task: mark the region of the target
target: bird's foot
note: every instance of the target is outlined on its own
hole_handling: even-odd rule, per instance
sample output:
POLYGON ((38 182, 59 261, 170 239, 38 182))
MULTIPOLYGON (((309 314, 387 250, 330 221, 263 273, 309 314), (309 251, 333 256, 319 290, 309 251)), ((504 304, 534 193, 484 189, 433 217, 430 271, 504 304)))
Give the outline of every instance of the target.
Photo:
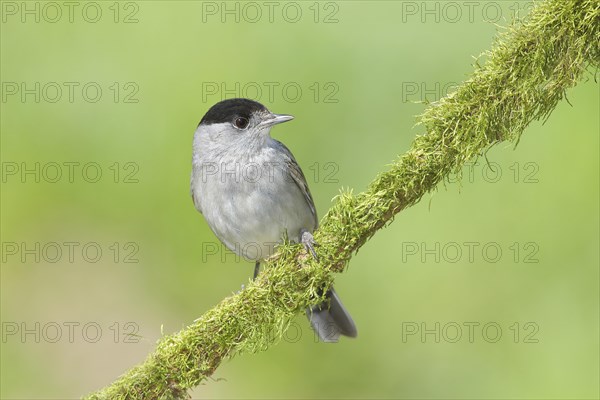
POLYGON ((235 292, 234 294, 236 294, 236 295, 243 291, 245 289, 245 285, 243 283, 241 286, 241 289, 235 292))
POLYGON ((319 244, 315 242, 313 235, 309 231, 305 230, 304 229, 301 233, 301 242, 305 248, 307 252, 309 252, 316 261, 318 261, 318 257, 315 250, 315 248, 319 244))

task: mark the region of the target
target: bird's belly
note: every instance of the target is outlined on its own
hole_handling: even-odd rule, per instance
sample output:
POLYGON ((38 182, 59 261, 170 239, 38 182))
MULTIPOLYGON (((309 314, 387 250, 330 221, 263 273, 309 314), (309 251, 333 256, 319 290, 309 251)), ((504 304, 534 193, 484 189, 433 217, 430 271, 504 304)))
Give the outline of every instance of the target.
POLYGON ((273 175, 251 182, 246 181, 236 182, 219 179, 208 180, 202 187, 202 193, 194 193, 200 200, 203 215, 216 236, 233 252, 250 260, 258 260, 265 259, 274 252, 275 245, 281 242, 286 232, 289 239, 296 242, 300 242, 300 233, 303 228, 312 232, 314 221, 311 211, 302 194, 292 181, 278 181, 273 175))

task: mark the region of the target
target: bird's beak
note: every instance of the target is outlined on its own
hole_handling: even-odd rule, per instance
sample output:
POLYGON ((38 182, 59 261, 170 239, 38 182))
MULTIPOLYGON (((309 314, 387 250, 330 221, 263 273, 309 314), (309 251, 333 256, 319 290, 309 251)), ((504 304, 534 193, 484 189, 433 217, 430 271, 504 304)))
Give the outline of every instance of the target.
POLYGON ((292 120, 294 117, 290 115, 278 114, 272 114, 268 116, 258 125, 263 128, 268 127, 285 122, 292 120))

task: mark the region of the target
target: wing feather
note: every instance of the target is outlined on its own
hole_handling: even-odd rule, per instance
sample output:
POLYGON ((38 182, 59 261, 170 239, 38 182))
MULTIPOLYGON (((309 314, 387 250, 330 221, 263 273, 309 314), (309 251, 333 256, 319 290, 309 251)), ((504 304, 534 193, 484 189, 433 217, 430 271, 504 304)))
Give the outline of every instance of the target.
POLYGON ((317 228, 318 224, 318 220, 315 205, 304 175, 299 165, 289 149, 282 143, 273 139, 277 146, 286 156, 286 161, 287 171, 292 180, 297 186, 303 195, 311 211, 314 221, 314 227, 317 228))

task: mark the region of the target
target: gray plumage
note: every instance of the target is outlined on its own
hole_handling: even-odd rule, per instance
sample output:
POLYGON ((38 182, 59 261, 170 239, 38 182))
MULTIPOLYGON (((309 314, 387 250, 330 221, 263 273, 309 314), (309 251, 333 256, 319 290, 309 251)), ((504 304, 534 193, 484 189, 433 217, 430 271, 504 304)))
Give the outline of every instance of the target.
MULTIPOLYGON (((303 244, 315 256, 312 234, 318 224, 315 206, 303 173, 291 152, 283 143, 271 138, 270 131, 273 125, 290 120, 291 116, 273 114, 259 103, 246 99, 231 99, 215 104, 203 118, 194 135, 191 183, 191 193, 196 209, 203 214, 212 231, 225 246, 240 256, 258 263, 272 254, 276 244, 280 243, 285 234, 292 241, 303 244)), ((328 294, 328 304, 320 304, 307 310, 311 325, 323 342, 337 342, 340 335, 356 336, 356 326, 333 289, 328 294)))

